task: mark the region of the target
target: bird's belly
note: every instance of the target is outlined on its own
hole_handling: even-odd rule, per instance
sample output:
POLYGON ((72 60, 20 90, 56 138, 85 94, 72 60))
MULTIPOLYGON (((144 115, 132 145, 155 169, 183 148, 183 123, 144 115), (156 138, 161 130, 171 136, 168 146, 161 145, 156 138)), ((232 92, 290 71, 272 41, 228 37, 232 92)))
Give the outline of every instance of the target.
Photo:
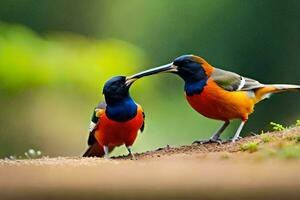
POLYGON ((225 121, 228 121, 234 119, 239 119, 246 120, 249 114, 253 112, 254 104, 254 100, 247 95, 247 92, 242 91, 234 92, 227 91, 223 90, 217 90, 206 87, 201 94, 197 94, 192 96, 186 96, 187 100, 192 107, 198 112, 203 115, 209 118, 225 121))
POLYGON ((128 145, 132 145, 136 138, 137 134, 143 123, 143 117, 141 113, 138 113, 136 117, 126 122, 121 122, 113 121, 109 119, 105 116, 101 119, 100 118, 100 123, 95 132, 95 136, 97 140, 101 145, 110 146, 119 146, 124 144, 128 145))

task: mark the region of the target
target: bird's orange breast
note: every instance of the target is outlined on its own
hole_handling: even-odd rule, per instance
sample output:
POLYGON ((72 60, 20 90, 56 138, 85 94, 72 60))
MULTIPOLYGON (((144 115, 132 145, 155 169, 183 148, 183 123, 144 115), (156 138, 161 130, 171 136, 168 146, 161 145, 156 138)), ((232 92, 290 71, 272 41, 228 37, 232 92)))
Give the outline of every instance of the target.
POLYGON ((99 144, 107 146, 119 146, 124 144, 128 146, 131 146, 134 142, 136 138, 138 132, 144 123, 143 112, 142 108, 138 105, 137 114, 133 119, 125 122, 119 122, 109 119, 105 113, 101 116, 100 117, 100 122, 95 132, 95 136, 99 144))
POLYGON ((253 112, 255 100, 248 95, 246 91, 227 91, 218 86, 212 79, 208 79, 207 85, 206 85, 201 93, 191 96, 186 96, 187 100, 192 107, 198 112, 203 115, 209 118, 226 121, 233 119, 237 119, 237 118, 245 120, 247 119, 249 114, 253 112))

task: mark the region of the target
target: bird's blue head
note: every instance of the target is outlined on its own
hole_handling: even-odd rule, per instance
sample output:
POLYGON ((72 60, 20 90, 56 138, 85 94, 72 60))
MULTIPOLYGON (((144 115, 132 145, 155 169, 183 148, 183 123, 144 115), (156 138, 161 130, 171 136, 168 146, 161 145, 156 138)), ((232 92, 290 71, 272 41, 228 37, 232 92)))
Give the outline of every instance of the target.
POLYGON ((111 119, 117 121, 124 122, 129 120, 136 116, 137 110, 137 106, 133 100, 130 96, 129 91, 129 89, 132 83, 138 79, 133 79, 123 76, 117 76, 112 78, 106 82, 103 89, 103 93, 105 97, 106 105, 107 103, 106 112, 107 116, 111 119))
POLYGON ((175 59, 172 64, 173 66, 173 68, 177 69, 177 72, 174 73, 178 74, 185 82, 190 83, 197 82, 207 78, 207 74, 206 74, 204 69, 202 66, 201 60, 197 59, 197 57, 193 55, 184 55, 175 59))
POLYGON ((129 94, 129 89, 131 85, 136 79, 128 79, 127 77, 123 76, 115 76, 106 82, 103 88, 103 92, 107 104, 110 105, 116 104, 122 100, 127 98, 130 97, 129 94))

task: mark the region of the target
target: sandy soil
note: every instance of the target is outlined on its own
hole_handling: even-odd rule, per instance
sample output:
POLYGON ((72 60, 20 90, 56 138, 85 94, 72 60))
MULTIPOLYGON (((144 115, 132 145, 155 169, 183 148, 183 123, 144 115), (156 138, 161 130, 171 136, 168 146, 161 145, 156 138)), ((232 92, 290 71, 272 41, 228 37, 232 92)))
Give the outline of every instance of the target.
MULTIPOLYGON (((137 154, 137 160, 131 160, 126 157, 120 157, 109 160, 94 158, 45 158, 34 160, 19 160, 15 161, 5 160, 0 160, 0 199, 131 199, 250 199, 300 199, 300 160, 290 160, 264 157, 261 153, 240 152, 240 144, 252 141, 262 142, 260 136, 255 136, 242 139, 234 144, 217 145, 213 144, 184 146, 176 148, 166 147, 154 151, 137 154)), ((278 139, 292 135, 300 134, 300 128, 294 128, 287 131, 271 134, 278 139)))

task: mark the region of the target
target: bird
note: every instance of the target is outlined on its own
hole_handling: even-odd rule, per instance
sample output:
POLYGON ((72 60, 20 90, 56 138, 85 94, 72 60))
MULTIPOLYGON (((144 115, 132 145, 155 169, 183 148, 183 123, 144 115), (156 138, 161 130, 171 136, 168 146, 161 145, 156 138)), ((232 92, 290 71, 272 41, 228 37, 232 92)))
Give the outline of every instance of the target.
POLYGON ((145 115, 142 107, 133 100, 130 95, 129 92, 130 87, 135 80, 124 76, 115 76, 106 82, 103 88, 103 93, 105 101, 99 103, 94 110, 92 116, 89 127, 88 147, 87 151, 83 155, 83 157, 103 157, 109 159, 109 154, 114 148, 125 144, 129 154, 134 159, 136 159, 132 150, 132 146, 137 136, 139 130, 143 133, 145 125, 145 115))
POLYGON ((131 76, 130 79, 136 79, 164 72, 168 72, 179 75, 184 81, 184 91, 186 99, 192 108, 205 117, 221 121, 223 121, 223 125, 207 140, 197 140, 192 143, 204 144, 207 143, 215 143, 222 144, 223 142, 220 137, 232 120, 239 119, 241 122, 233 137, 228 141, 235 142, 241 138, 240 134, 247 121, 250 114, 254 112, 254 105, 276 93, 288 91, 300 91, 300 85, 280 84, 263 84, 256 80, 242 76, 236 73, 220 69, 212 66, 204 59, 195 55, 182 55, 170 63, 165 65, 140 72, 131 76))

